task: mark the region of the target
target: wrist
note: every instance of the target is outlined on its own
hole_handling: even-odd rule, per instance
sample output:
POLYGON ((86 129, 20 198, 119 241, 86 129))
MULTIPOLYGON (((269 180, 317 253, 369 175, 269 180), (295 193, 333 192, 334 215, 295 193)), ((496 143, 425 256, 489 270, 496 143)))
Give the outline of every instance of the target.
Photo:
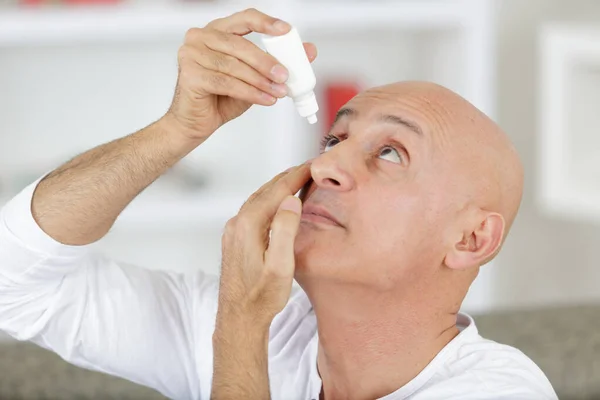
POLYGON ((264 337, 268 337, 272 319, 266 318, 257 318, 247 313, 242 313, 235 311, 227 311, 220 309, 217 314, 215 330, 215 334, 219 336, 235 335, 241 332, 248 337, 257 340, 264 337))
POLYGON ((170 134, 177 137, 185 141, 197 142, 201 143, 213 134, 214 130, 209 129, 201 130, 191 128, 184 123, 175 115, 169 111, 157 122, 170 134))
POLYGON ((236 359, 259 360, 268 353, 269 334, 269 329, 260 324, 258 325, 250 323, 250 321, 242 321, 230 320, 224 321, 222 320, 217 322, 212 338, 213 350, 216 354, 236 354, 236 359))
POLYGON ((169 117, 165 116, 160 119, 141 132, 143 136, 148 136, 155 146, 159 146, 165 154, 168 154, 170 158, 173 157, 177 160, 181 159, 196 148, 206 140, 202 138, 196 138, 182 134, 176 121, 169 117))

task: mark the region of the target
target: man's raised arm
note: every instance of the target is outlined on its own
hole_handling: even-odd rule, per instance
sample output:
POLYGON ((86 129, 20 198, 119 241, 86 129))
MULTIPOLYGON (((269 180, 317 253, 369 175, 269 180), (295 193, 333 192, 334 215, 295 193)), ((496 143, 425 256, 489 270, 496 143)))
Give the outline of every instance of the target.
MULTIPOLYGON (((211 22, 203 29, 190 29, 179 52, 179 76, 172 104, 166 115, 150 126, 131 135, 95 148, 77 157, 48 175, 38 184, 32 184, 7 204, 0 212, 0 329, 21 340, 30 340, 56 352, 74 364, 116 375, 152 387, 173 398, 209 398, 211 374, 202 357, 212 362, 212 337, 217 301, 218 281, 199 272, 192 277, 129 266, 91 253, 86 245, 103 237, 129 202, 171 166, 205 140, 223 124, 245 112, 252 104, 271 105, 286 94, 282 84, 288 73, 276 60, 242 36, 253 31, 276 35, 290 30, 287 24, 254 10, 248 10, 211 22)), ((308 46, 309 58, 314 59, 314 48, 308 46)))
MULTIPOLYGON (((206 139, 223 124, 245 112, 252 104, 273 105, 277 97, 285 97, 287 72, 276 60, 241 36, 253 31, 276 35, 288 32, 290 28, 288 24, 251 9, 209 23, 205 28, 189 30, 178 55, 180 71, 172 107, 162 119, 137 133, 101 146, 78 157, 52 173, 41 182, 33 197, 32 210, 36 221, 47 234, 64 244, 88 244, 104 236, 120 213, 131 200, 169 168, 206 139)), ((314 47, 306 46, 310 59, 315 57, 314 47)))
POLYGON ((203 141, 201 137, 194 138, 184 136, 173 117, 167 116, 148 127, 128 136, 97 147, 77 157, 51 173, 40 182, 33 195, 31 210, 36 221, 42 230, 58 242, 69 245, 83 245, 91 243, 103 237, 111 227, 118 216, 131 200, 169 168, 203 141))

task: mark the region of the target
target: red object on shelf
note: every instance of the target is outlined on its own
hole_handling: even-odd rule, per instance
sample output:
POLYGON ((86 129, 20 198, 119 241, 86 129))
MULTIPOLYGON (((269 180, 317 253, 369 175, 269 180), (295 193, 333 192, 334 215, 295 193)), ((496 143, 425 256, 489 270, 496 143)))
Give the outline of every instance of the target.
POLYGON ((354 97, 360 92, 360 88, 358 84, 354 82, 331 82, 325 87, 324 97, 325 103, 324 105, 326 129, 329 130, 335 119, 335 117, 340 108, 344 106, 348 101, 354 97))

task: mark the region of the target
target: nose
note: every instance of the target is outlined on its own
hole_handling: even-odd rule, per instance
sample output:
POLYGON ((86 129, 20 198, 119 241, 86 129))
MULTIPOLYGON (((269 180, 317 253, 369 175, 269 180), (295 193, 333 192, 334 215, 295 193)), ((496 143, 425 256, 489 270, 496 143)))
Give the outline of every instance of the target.
POLYGON ((342 149, 342 145, 339 144, 327 152, 323 153, 312 161, 311 168, 312 179, 318 187, 325 188, 342 192, 351 190, 355 185, 355 180, 349 169, 351 155, 342 149))

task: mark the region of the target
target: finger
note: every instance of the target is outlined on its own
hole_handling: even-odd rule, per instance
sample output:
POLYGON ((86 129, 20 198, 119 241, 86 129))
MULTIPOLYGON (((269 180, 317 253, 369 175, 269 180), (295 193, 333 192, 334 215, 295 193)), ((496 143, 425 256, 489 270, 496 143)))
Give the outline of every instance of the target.
POLYGON ((186 50, 191 58, 199 65, 209 70, 219 72, 240 80, 256 88, 260 91, 275 97, 282 98, 287 94, 287 86, 275 83, 263 76, 253 68, 238 59, 226 54, 208 49, 200 50, 191 46, 187 46, 186 50))
POLYGON ((272 218, 275 214, 282 201, 288 196, 292 196, 298 192, 310 178, 310 168, 309 164, 303 164, 295 168, 267 187, 251 202, 246 205, 240 213, 243 213, 256 233, 265 232, 269 227, 272 218))
POLYGON ((258 46, 246 39, 235 35, 225 33, 214 30, 209 30, 204 33, 206 46, 215 51, 226 54, 240 60, 260 73, 264 78, 279 83, 284 83, 288 78, 288 70, 282 65, 271 55, 260 49, 258 46))
POLYGON ((301 166, 296 166, 286 170, 286 171, 279 173, 268 182, 261 186, 256 192, 252 194, 242 206, 236 217, 241 229, 244 233, 245 239, 255 247, 253 248, 266 248, 269 241, 269 229, 267 229, 272 217, 266 218, 258 227, 256 216, 252 215, 252 211, 248 211, 253 203, 264 196, 267 191, 285 176, 301 166))
POLYGON ((295 264, 294 259, 294 243, 298 231, 302 209, 302 204, 300 200, 293 196, 287 196, 280 204, 271 224, 271 239, 267 250, 265 253, 265 264, 266 268, 270 269, 275 276, 292 278, 295 264))
POLYGON ((278 174, 274 177, 268 182, 264 184, 255 192, 248 198, 241 208, 240 212, 247 208, 248 206, 262 196, 264 192, 274 185, 278 181, 287 174, 296 169, 300 166, 295 166, 284 171, 278 174))
POLYGON ((226 96, 248 102, 254 104, 258 104, 268 106, 275 104, 277 99, 272 95, 265 93, 254 87, 238 79, 220 72, 208 70, 198 67, 198 79, 203 81, 198 84, 210 93, 218 95, 226 96))
POLYGON ((251 32, 255 32, 273 35, 281 35, 290 31, 291 27, 288 23, 263 13, 253 8, 236 13, 228 17, 215 20, 206 26, 218 30, 239 35, 245 35, 251 32))
POLYGON ((303 45, 308 58, 311 63, 315 60, 318 54, 316 46, 312 43, 304 43, 303 45))

